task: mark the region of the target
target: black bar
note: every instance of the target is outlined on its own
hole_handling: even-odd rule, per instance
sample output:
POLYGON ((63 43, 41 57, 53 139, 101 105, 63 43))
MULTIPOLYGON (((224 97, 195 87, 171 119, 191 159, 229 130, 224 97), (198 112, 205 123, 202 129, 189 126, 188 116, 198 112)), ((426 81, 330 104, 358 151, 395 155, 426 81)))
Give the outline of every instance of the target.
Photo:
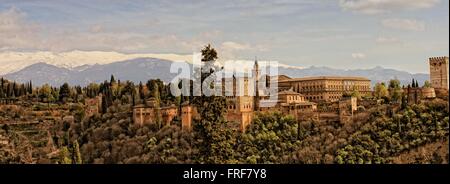
MULTIPOLYGON (((79 182, 94 181, 103 182, 107 181, 123 183, 143 183, 140 181, 166 181, 170 183, 249 183, 275 183, 291 181, 313 181, 318 182, 331 181, 354 182, 358 181, 364 184, 364 181, 377 182, 399 181, 404 182, 410 182, 425 181, 428 183, 435 180, 440 181, 447 178, 449 174, 449 165, 0 165, 0 176, 2 179, 9 178, 15 181, 32 179, 32 181, 62 181, 79 182), (246 175, 242 178, 235 178, 228 176, 228 169, 265 169, 266 178, 255 178, 254 172, 250 177, 246 175), (219 171, 213 182, 211 178, 205 179, 187 179, 183 177, 185 171, 190 171, 191 167, 195 171, 219 171)), ((243 170, 247 172, 250 170, 243 170)))

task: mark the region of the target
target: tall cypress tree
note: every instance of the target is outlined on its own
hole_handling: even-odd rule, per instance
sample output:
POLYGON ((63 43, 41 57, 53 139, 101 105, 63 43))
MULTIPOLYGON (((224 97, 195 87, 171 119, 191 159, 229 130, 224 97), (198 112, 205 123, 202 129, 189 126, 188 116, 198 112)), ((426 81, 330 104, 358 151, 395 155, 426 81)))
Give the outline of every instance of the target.
POLYGON ((116 81, 113 75, 111 75, 110 82, 112 84, 116 82, 116 81))
POLYGON ((144 88, 142 82, 140 82, 139 85, 139 95, 141 100, 144 100, 145 99, 145 95, 144 88))
MULTIPOLYGON (((232 129, 226 128, 226 122, 223 114, 226 112, 226 101, 225 97, 217 96, 205 96, 202 92, 202 96, 196 97, 193 102, 196 106, 201 119, 194 122, 194 129, 196 136, 198 147, 199 145, 200 162, 207 163, 228 163, 234 160, 234 137, 232 129)), ((209 65, 211 68, 209 71, 200 73, 200 78, 202 85, 212 85, 202 83, 215 72, 219 68, 213 67, 216 59, 218 58, 216 50, 209 45, 207 45, 202 51, 202 61, 205 65, 209 65)))
POLYGON ((76 139, 73 143, 72 156, 72 163, 75 164, 82 164, 82 159, 79 147, 78 141, 76 139))
POLYGON ((3 88, 4 87, 0 87, 0 98, 5 98, 5 94, 3 88))
POLYGON ((28 94, 32 94, 33 93, 33 89, 32 82, 30 79, 28 89, 28 94))
POLYGON ((160 128, 162 127, 161 124, 162 123, 161 118, 161 114, 160 109, 161 99, 159 91, 159 88, 157 84, 155 87, 155 90, 153 90, 153 94, 155 101, 155 108, 154 106, 156 117, 156 123, 159 127, 160 128))

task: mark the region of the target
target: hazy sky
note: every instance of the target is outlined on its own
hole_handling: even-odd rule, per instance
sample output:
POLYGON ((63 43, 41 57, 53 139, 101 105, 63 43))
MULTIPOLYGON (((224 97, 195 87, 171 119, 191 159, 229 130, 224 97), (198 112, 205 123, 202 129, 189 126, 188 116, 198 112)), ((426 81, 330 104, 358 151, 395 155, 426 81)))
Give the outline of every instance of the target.
POLYGON ((338 68, 369 68, 380 66, 416 72, 428 72, 427 58, 433 56, 449 56, 449 1, 445 0, 279 0, 275 1, 263 0, 211 0, 206 2, 202 0, 151 0, 136 0, 132 1, 116 0, 0 0, 0 52, 15 51, 48 51, 61 52, 74 50, 95 51, 114 51, 126 53, 167 53, 188 54, 198 50, 202 45, 210 43, 219 50, 219 57, 226 59, 252 59, 256 56, 264 60, 276 60, 286 64, 306 67, 311 65, 338 68))

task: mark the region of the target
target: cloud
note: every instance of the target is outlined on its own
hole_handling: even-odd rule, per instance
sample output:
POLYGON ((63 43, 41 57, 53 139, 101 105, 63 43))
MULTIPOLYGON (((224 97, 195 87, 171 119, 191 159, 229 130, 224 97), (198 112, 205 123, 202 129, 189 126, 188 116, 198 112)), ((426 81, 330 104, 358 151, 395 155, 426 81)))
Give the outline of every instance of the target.
POLYGON ((402 30, 413 31, 421 31, 425 30, 425 23, 423 22, 412 19, 386 19, 382 21, 382 25, 387 28, 402 30))
POLYGON ((96 33, 88 32, 80 32, 76 31, 67 33, 64 29, 48 39, 45 45, 45 47, 49 50, 57 52, 61 52, 80 49, 90 51, 112 51, 130 53, 152 52, 169 53, 175 51, 189 53, 191 52, 201 44, 193 40, 188 40, 182 39, 173 34, 162 34, 148 35, 139 33, 125 32, 103 32, 101 31, 96 33))
POLYGON ((103 26, 99 24, 97 24, 93 25, 90 29, 90 32, 94 33, 98 33, 103 31, 104 30, 103 26))
POLYGON ((58 52, 64 52, 74 50, 99 51, 113 51, 129 53, 138 52, 154 52, 169 53, 175 50, 179 52, 189 53, 199 48, 202 43, 196 40, 182 39, 175 35, 171 34, 153 34, 137 33, 130 31, 115 31, 106 29, 102 24, 94 24, 85 31, 82 29, 73 29, 62 27, 50 27, 42 26, 32 21, 28 20, 27 14, 12 6, 11 8, 0 12, 0 51, 17 51, 38 50, 58 52))
POLYGON ((387 37, 381 36, 376 39, 376 43, 385 44, 397 43, 400 42, 397 38, 393 37, 387 37))
POLYGON ((366 14, 377 14, 388 13, 396 11, 405 10, 413 10, 420 9, 429 8, 434 6, 440 2, 440 0, 340 0, 339 4, 343 10, 366 14))
POLYGON ((27 48, 34 47, 38 46, 38 41, 37 39, 38 35, 34 34, 39 30, 38 26, 32 23, 25 20, 26 14, 22 12, 14 7, 7 10, 0 13, 0 50, 12 49, 21 48, 27 48))
POLYGON ((252 52, 264 52, 269 50, 268 46, 261 44, 255 44, 241 43, 230 41, 224 41, 226 42, 222 42, 222 43, 218 49, 222 59, 233 59, 238 58, 239 54, 247 53, 252 52))
POLYGON ((226 41, 228 42, 223 42, 221 46, 222 49, 227 50, 247 50, 251 48, 250 45, 246 44, 236 43, 237 42, 226 41))
POLYGON ((353 53, 351 54, 352 58, 357 59, 362 59, 366 58, 366 55, 363 53, 353 53))

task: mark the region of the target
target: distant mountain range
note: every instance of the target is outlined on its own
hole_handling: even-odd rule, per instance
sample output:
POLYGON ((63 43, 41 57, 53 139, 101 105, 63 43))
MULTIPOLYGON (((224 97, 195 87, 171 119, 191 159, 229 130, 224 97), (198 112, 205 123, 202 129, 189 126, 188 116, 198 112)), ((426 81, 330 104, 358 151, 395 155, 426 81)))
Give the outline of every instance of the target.
POLYGON ((45 63, 37 63, 26 67, 19 71, 5 75, 4 77, 10 80, 21 82, 32 80, 33 84, 40 85, 47 83, 56 86, 62 85, 65 81, 72 85, 86 85, 93 82, 99 83, 110 79, 111 75, 113 75, 118 79, 123 81, 128 80, 136 82, 143 81, 143 82, 153 78, 158 78, 166 82, 168 82, 174 78, 178 74, 172 74, 169 72, 172 61, 152 58, 139 58, 135 59, 107 64, 83 65, 71 69, 56 66, 45 63))
POLYGON ((69 69, 73 69, 82 65, 109 64, 111 63, 139 58, 156 58, 174 61, 185 61, 192 62, 192 55, 166 54, 154 54, 150 53, 132 54, 128 54, 110 51, 109 52, 103 51, 85 51, 73 50, 75 51, 61 52, 40 51, 34 52, 0 52, 0 76, 19 71, 28 66, 38 63, 45 63, 56 66, 69 69))
MULTIPOLYGON (((47 83, 51 85, 58 86, 66 82, 72 85, 86 85, 92 82, 102 82, 110 79, 111 74, 123 81, 128 80, 136 82, 145 81, 149 79, 158 78, 166 82, 170 82, 177 74, 168 72, 173 61, 153 58, 138 58, 134 59, 104 64, 97 64, 91 65, 87 64, 71 68, 53 65, 41 62, 30 65, 18 71, 4 75, 5 78, 20 82, 32 81, 34 85, 41 85, 47 83)), ((404 71, 400 71, 392 69, 386 69, 381 67, 377 67, 370 69, 362 69, 348 70, 336 69, 325 67, 309 67, 307 68, 293 67, 286 65, 280 65, 278 73, 292 77, 321 76, 328 76, 332 75, 345 76, 356 76, 367 77, 372 81, 372 85, 378 82, 386 82, 392 79, 396 78, 400 80, 402 84, 409 84, 413 78, 418 80, 421 85, 425 80, 429 80, 429 74, 412 74, 404 71)))

